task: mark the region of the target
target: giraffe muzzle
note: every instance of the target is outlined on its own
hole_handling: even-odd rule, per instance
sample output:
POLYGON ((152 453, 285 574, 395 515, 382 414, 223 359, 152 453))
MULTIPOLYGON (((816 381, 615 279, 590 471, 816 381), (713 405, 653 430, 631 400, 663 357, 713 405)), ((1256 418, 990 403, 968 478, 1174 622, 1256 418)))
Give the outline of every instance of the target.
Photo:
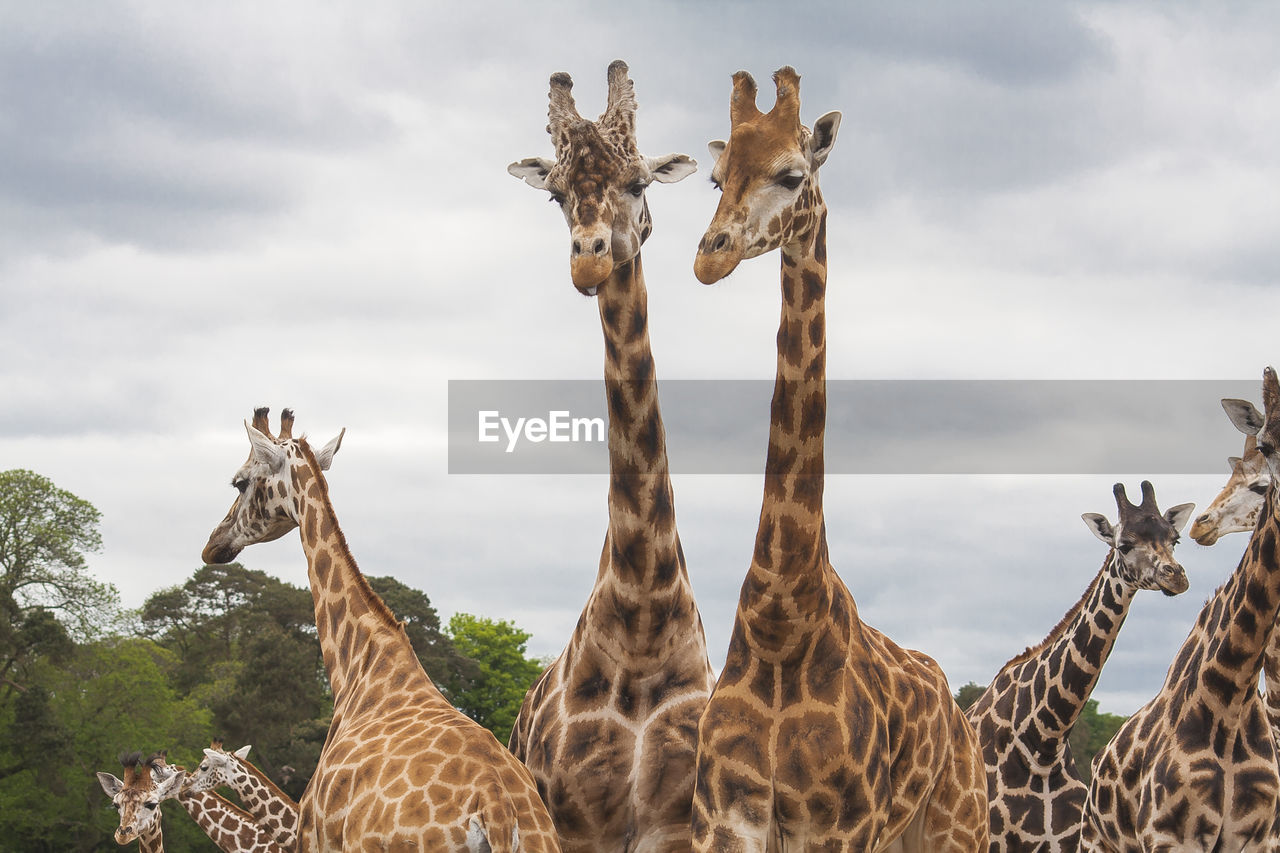
POLYGON ((1218 527, 1215 519, 1207 512, 1196 519, 1189 532, 1190 537, 1200 545, 1209 546, 1214 545, 1219 538, 1218 527))
POLYGON ((733 272, 742 259, 743 254, 728 231, 708 231, 700 242, 694 264, 695 275, 702 284, 712 284, 726 277, 733 272))
POLYGON ((1164 595, 1171 597, 1185 592, 1189 587, 1189 581, 1183 568, 1180 564, 1162 565, 1157 572, 1157 583, 1164 595))
POLYGON ((572 284, 580 291, 587 295, 594 295, 595 291, 611 274, 614 266, 610 242, 606 237, 597 235, 574 236, 570 262, 572 284))

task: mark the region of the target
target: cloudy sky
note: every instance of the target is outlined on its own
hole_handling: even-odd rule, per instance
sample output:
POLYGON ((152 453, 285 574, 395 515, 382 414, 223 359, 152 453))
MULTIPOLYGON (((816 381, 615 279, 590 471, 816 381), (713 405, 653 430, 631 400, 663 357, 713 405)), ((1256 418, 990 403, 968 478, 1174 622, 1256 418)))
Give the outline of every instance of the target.
MULTIPOLYGON (((730 74, 744 67, 762 82, 762 107, 773 102, 769 73, 787 63, 799 70, 805 122, 835 108, 845 117, 821 181, 830 209, 829 378, 847 380, 1210 380, 1224 391, 1190 383, 1210 437, 1163 416, 1146 427, 1161 446, 1204 445, 1215 459, 1238 453, 1242 439, 1219 412, 1216 397, 1256 386, 1262 367, 1280 356, 1262 319, 1280 312, 1274 227, 1280 216, 1275 140, 1280 137, 1280 11, 1267 4, 1037 3, 766 4, 757 2, 225 3, 210 11, 147 0, 80 5, 0 2, 0 468, 32 468, 102 509, 105 546, 91 564, 132 605, 199 568, 200 548, 234 496, 227 482, 248 449, 241 424, 255 405, 296 408, 299 427, 321 442, 348 428, 329 480, 338 513, 361 568, 425 589, 444 617, 461 610, 514 621, 533 633, 532 653, 559 652, 592 585, 605 525, 605 479, 591 475, 448 473, 449 380, 599 379, 603 355, 596 307, 569 286, 567 228, 545 196, 508 176, 508 162, 552 153, 545 131, 548 75, 569 71, 584 116, 603 110, 607 63, 627 59, 637 90, 642 151, 689 153, 703 165, 692 179, 648 191, 656 231, 644 249, 657 373, 665 380, 771 379, 778 306, 776 255, 746 263, 727 282, 704 288, 692 277, 693 250, 716 205, 705 142, 727 135, 730 74)), ((1004 660, 1042 637, 1082 592, 1106 553, 1078 518, 1086 510, 1115 516, 1110 484, 1153 479, 1161 505, 1208 502, 1226 477, 1174 462, 1088 474, 830 476, 826 504, 832 557, 869 623, 939 659, 954 685, 988 681, 1004 660)), ((676 477, 677 515, 714 662, 722 662, 739 586, 750 556, 763 480, 751 473, 676 477)), ((1229 575, 1245 544, 1241 534, 1212 547, 1180 546, 1193 588, 1178 600, 1141 593, 1097 691, 1103 710, 1128 714, 1154 693, 1204 599, 1229 575)), ((242 562, 303 585, 306 570, 295 536, 246 551, 242 562)), ((917 419, 943 409, 977 432, 1001 429, 1006 411, 948 396, 910 408, 917 419)), ((1102 427, 1050 430, 1045 456, 1110 442, 1102 427)), ((763 464, 769 382, 754 412, 763 464)), ((923 440, 898 444, 903 457, 949 452, 923 440)))

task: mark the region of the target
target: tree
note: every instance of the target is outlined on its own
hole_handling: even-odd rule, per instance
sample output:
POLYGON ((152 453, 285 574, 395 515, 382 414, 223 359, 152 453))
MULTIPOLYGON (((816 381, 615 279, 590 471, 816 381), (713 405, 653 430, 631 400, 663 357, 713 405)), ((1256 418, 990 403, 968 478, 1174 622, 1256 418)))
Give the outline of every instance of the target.
POLYGON ((1105 747, 1127 718, 1125 716, 1098 712, 1098 700, 1088 699, 1070 735, 1070 741, 1077 771, 1081 779, 1087 784, 1091 781, 1091 763, 1095 755, 1105 747))
POLYGON ((498 621, 459 612, 449 620, 449 633, 458 651, 475 662, 477 675, 469 680, 462 680, 449 684, 449 694, 458 708, 494 733, 501 743, 507 742, 525 694, 540 674, 543 667, 538 660, 525 657, 526 643, 531 635, 507 621, 498 621))
POLYGON ((967 711, 985 691, 986 687, 975 682, 971 681, 961 687, 954 696, 955 700, 962 711, 967 711))
POLYGON ((88 640, 119 618, 118 594, 113 586, 97 581, 88 574, 85 554, 101 549, 100 512, 88 502, 54 485, 50 480, 25 469, 0 471, 0 705, 10 700, 14 692, 24 690, 31 664, 43 654, 65 654, 71 649, 71 640, 88 640))

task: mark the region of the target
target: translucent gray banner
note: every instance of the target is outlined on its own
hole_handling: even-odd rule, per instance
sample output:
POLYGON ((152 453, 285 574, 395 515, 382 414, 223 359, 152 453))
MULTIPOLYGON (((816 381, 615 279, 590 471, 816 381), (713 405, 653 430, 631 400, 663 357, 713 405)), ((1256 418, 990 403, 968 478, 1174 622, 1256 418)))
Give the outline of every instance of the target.
MULTIPOLYGON (((1222 397, 1261 398, 1258 380, 1132 381, 1060 380, 829 380, 825 460, 828 474, 1078 474, 1137 475, 1226 473, 1226 455, 1239 455, 1243 440, 1218 405, 1222 397)), ((607 416, 603 381, 450 380, 449 385, 449 472, 453 474, 608 474, 607 416)), ((658 388, 672 474, 757 474, 763 471, 773 380, 663 380, 658 388)))

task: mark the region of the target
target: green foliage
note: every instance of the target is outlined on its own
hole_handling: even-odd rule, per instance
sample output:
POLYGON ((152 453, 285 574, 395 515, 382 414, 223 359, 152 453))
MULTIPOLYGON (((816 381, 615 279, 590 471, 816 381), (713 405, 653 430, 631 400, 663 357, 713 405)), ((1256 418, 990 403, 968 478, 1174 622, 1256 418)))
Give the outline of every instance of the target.
POLYGON ((458 613, 449 620, 449 632, 458 651, 475 662, 477 675, 469 680, 459 680, 449 684, 449 694, 458 708, 494 733, 501 743, 507 742, 525 694, 544 668, 538 660, 526 657, 525 648, 530 635, 516 627, 513 623, 458 613))
POLYGON ((1093 757, 1106 746, 1127 718, 1120 715, 1098 712, 1098 701, 1091 699, 1086 701, 1085 706, 1070 736, 1072 751, 1075 758, 1077 772, 1082 780, 1087 784, 1091 781, 1091 765, 1093 757))
POLYGON ((85 553, 101 549, 100 514, 91 504, 56 486, 46 478, 24 469, 0 471, 0 705, 5 704, 30 681, 30 667, 44 655, 69 652, 71 639, 90 639, 118 617, 118 594, 112 586, 97 581, 88 574, 85 553))
POLYGON ((971 681, 961 687, 954 695, 955 700, 962 711, 967 711, 985 691, 986 687, 971 681))
POLYGON ((280 768, 289 765, 303 785, 313 772, 318 753, 295 735, 295 727, 329 717, 331 706, 314 623, 311 593, 258 571, 235 564, 202 566, 181 586, 161 590, 147 599, 140 613, 143 629, 176 655, 172 676, 179 692, 213 711, 213 726, 189 746, 205 746, 213 735, 221 736, 231 748, 252 743, 255 763, 272 778, 280 778, 280 768))

